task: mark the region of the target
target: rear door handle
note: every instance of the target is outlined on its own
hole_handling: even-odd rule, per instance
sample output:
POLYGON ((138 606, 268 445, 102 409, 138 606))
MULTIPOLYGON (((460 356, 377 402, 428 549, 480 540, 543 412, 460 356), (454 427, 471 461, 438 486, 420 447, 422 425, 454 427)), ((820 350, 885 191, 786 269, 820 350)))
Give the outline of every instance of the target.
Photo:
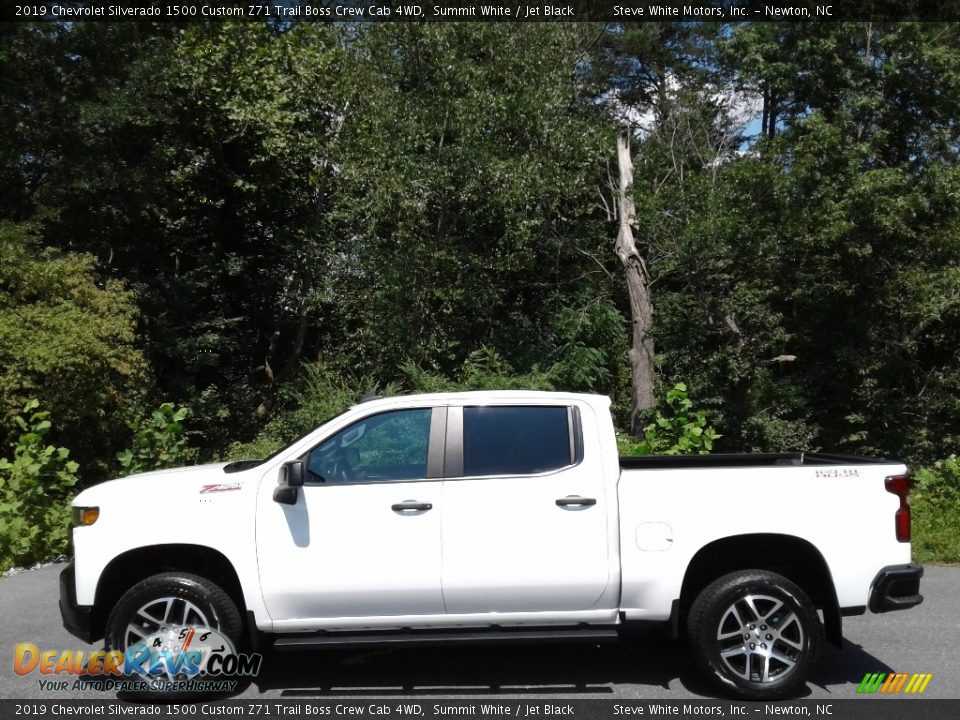
POLYGON ((427 511, 431 510, 433 506, 431 503, 427 503, 409 500, 391 505, 391 509, 396 512, 427 511))
POLYGON ((592 498, 586 498, 578 496, 567 496, 567 497, 556 499, 556 505, 561 507, 576 506, 588 507, 596 504, 596 499, 592 498))

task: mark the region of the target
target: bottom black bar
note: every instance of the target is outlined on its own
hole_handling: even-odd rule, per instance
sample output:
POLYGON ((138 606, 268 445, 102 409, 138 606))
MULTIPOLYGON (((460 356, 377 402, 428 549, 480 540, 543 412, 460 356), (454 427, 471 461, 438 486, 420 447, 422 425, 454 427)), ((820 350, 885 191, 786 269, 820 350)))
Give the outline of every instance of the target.
POLYGON ((0 718, 30 717, 35 718, 102 717, 203 718, 214 716, 254 718, 314 717, 337 718, 422 718, 426 720, 452 716, 471 719, 506 718, 513 720, 542 720, 546 718, 580 718, 584 720, 661 717, 688 718, 750 718, 758 720, 784 716, 820 718, 831 720, 950 720, 960 716, 960 699, 924 699, 920 696, 866 696, 837 700, 833 699, 759 702, 741 702, 723 699, 678 701, 620 699, 598 700, 567 700, 560 695, 576 690, 557 688, 557 699, 510 697, 523 689, 500 688, 496 697, 448 699, 425 696, 406 696, 399 688, 395 698, 337 699, 335 688, 328 696, 274 699, 257 696, 248 699, 208 703, 176 701, 152 704, 130 704, 114 699, 98 701, 60 699, 38 700, 0 700, 0 718))

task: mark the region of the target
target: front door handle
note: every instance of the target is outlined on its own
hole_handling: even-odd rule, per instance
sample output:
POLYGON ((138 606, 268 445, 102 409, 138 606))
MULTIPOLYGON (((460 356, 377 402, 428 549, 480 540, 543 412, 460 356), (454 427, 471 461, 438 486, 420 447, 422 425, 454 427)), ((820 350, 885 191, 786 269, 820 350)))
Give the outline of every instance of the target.
POLYGON ((578 496, 567 496, 567 497, 556 499, 556 505, 561 507, 576 506, 588 507, 596 504, 596 499, 592 498, 586 498, 578 496))
POLYGON ((433 505, 430 503, 419 502, 414 500, 407 500, 393 505, 392 504, 391 509, 396 512, 424 511, 428 511, 432 509, 433 505))

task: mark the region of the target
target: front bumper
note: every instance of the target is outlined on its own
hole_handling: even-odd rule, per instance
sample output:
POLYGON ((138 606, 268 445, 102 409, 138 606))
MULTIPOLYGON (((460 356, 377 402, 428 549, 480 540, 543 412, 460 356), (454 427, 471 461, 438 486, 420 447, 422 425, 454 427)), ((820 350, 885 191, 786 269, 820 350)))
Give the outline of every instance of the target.
POLYGON ((74 564, 72 562, 60 573, 60 596, 59 607, 64 627, 73 635, 88 643, 93 643, 100 635, 94 631, 93 622, 93 607, 77 605, 74 564))
POLYGON ((910 608, 919 605, 923 600, 923 596, 919 592, 920 580, 923 574, 923 569, 920 565, 908 564, 904 565, 887 566, 880 571, 874 580, 870 592, 869 607, 872 612, 879 613, 910 608))

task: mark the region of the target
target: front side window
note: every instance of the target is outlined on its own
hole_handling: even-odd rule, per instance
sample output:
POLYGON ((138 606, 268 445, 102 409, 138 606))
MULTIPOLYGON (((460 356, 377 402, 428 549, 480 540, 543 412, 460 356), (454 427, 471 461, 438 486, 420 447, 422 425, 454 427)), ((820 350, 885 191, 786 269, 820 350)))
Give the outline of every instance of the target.
POLYGON ((426 475, 431 409, 414 409, 388 412, 366 418, 354 423, 314 448, 309 454, 307 465, 311 481, 330 483, 382 482, 423 479, 426 475))
POLYGON ((516 475, 534 474, 559 469, 573 462, 572 438, 567 407, 514 406, 495 407, 464 407, 463 412, 463 476, 516 475))

